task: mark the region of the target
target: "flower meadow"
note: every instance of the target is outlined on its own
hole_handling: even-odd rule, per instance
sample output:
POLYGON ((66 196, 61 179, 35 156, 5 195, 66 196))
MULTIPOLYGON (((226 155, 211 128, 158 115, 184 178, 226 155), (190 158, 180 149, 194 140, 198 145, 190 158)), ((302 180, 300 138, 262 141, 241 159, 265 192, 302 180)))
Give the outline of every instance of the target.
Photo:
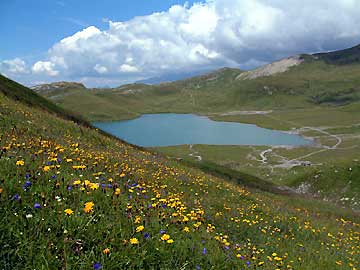
POLYGON ((360 269, 360 234, 359 219, 356 214, 328 209, 322 205, 309 207, 307 200, 293 198, 252 190, 210 175, 154 153, 129 145, 97 131, 63 119, 39 109, 21 103, 0 95, 0 195, 1 215, 0 236, 0 269, 353 269, 360 269))

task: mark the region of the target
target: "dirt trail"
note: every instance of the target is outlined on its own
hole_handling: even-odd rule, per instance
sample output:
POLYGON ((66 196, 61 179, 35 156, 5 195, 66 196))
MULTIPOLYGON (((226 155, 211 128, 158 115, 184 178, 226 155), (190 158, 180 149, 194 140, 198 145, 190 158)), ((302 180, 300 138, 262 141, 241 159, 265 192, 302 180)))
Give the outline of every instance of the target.
MULTIPOLYGON (((266 154, 273 152, 273 147, 272 147, 261 152, 260 155, 261 159, 259 161, 269 166, 272 171, 274 167, 275 168, 284 168, 289 169, 293 167, 308 164, 312 164, 304 160, 304 159, 312 156, 329 150, 333 150, 337 149, 339 145, 343 142, 342 138, 334 134, 332 134, 320 128, 316 127, 311 127, 307 126, 296 130, 295 133, 299 133, 303 132, 307 130, 311 130, 316 131, 330 137, 334 138, 338 141, 332 146, 320 145, 320 150, 315 151, 308 154, 297 157, 296 158, 288 159, 285 157, 274 153, 277 157, 281 158, 281 163, 277 165, 270 165, 268 164, 267 159, 266 154)), ((292 122, 291 123, 296 125, 296 123, 292 122)))
POLYGON ((191 143, 189 146, 189 149, 192 153, 189 154, 189 156, 194 157, 197 159, 199 160, 197 161, 202 161, 202 156, 198 155, 195 154, 199 154, 199 153, 193 150, 193 146, 191 143))
POLYGON ((261 160, 259 160, 263 163, 267 163, 267 159, 266 154, 272 152, 272 148, 268 149, 267 149, 261 152, 260 154, 261 160))

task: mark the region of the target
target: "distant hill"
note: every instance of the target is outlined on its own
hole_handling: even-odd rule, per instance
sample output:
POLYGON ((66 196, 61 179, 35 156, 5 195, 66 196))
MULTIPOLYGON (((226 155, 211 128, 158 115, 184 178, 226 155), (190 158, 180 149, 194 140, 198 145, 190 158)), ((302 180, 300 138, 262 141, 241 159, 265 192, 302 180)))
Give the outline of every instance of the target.
POLYGON ((30 88, 33 90, 44 95, 53 92, 51 91, 62 90, 72 89, 70 90, 79 89, 86 89, 86 88, 82 83, 72 82, 67 82, 63 81, 61 82, 57 82, 46 84, 36 85, 30 88))
POLYGON ((245 72, 238 69, 224 68, 205 74, 181 80, 153 85, 140 83, 130 84, 108 89, 91 89, 87 91, 80 85, 65 84, 63 88, 59 83, 47 91, 40 89, 49 89, 49 85, 33 88, 38 92, 65 108, 70 109, 85 116, 88 120, 116 120, 132 118, 144 113, 169 112, 207 114, 243 110, 261 110, 295 108, 308 108, 316 106, 339 106, 360 102, 360 64, 359 55, 360 45, 346 50, 310 55, 303 55, 286 58, 253 70, 245 72))
POLYGON ((136 83, 153 84, 158 84, 163 83, 176 81, 181 80, 188 78, 197 76, 201 75, 205 73, 204 71, 198 71, 196 72, 192 72, 174 73, 166 74, 162 76, 149 78, 147 79, 137 81, 136 83))
POLYGON ((358 45, 351 48, 346 49, 342 50, 324 53, 313 54, 313 57, 316 59, 322 60, 329 64, 338 65, 359 64, 360 62, 360 45, 358 45))
POLYGON ((91 125, 87 122, 86 122, 81 114, 75 114, 61 107, 57 106, 52 102, 28 88, 11 80, 0 74, 0 93, 8 97, 13 99, 24 103, 32 107, 36 107, 64 118, 70 120, 80 123, 86 126, 91 125))

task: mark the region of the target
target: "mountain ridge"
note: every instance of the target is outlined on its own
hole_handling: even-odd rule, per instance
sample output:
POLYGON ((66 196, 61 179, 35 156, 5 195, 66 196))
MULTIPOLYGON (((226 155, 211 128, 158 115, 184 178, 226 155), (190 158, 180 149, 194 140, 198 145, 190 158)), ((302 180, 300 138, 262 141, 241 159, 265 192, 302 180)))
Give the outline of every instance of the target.
MULTIPOLYGON (((157 80, 157 82, 151 82, 147 83, 147 79, 128 84, 127 85, 134 85, 138 84, 143 85, 151 85, 168 84, 204 77, 210 74, 220 73, 225 70, 237 70, 243 74, 236 79, 253 79, 255 78, 269 76, 285 72, 290 68, 298 65, 306 61, 315 61, 320 60, 324 61, 328 64, 333 64, 344 65, 356 63, 360 63, 360 44, 352 47, 339 50, 309 54, 301 54, 283 58, 248 71, 242 71, 241 69, 225 67, 192 76, 186 77, 179 80, 162 81, 157 78, 149 78, 152 79, 157 80), (272 66, 275 70, 270 70, 272 66)), ((47 84, 41 84, 30 87, 36 91, 47 90, 65 89, 72 88, 87 88, 82 83, 61 81, 47 84)), ((117 89, 122 87, 126 85, 119 86, 106 88, 98 87, 87 89, 117 89)))

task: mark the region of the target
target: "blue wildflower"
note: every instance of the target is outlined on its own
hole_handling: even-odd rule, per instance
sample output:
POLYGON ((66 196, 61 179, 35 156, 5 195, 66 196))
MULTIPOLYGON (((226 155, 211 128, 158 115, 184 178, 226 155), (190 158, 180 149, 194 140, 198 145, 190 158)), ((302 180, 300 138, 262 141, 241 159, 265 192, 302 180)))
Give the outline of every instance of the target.
POLYGON ((41 207, 42 206, 38 203, 35 203, 34 206, 35 209, 40 209, 41 207))
POLYGON ((26 181, 22 187, 24 190, 31 186, 33 184, 29 181, 26 181))

